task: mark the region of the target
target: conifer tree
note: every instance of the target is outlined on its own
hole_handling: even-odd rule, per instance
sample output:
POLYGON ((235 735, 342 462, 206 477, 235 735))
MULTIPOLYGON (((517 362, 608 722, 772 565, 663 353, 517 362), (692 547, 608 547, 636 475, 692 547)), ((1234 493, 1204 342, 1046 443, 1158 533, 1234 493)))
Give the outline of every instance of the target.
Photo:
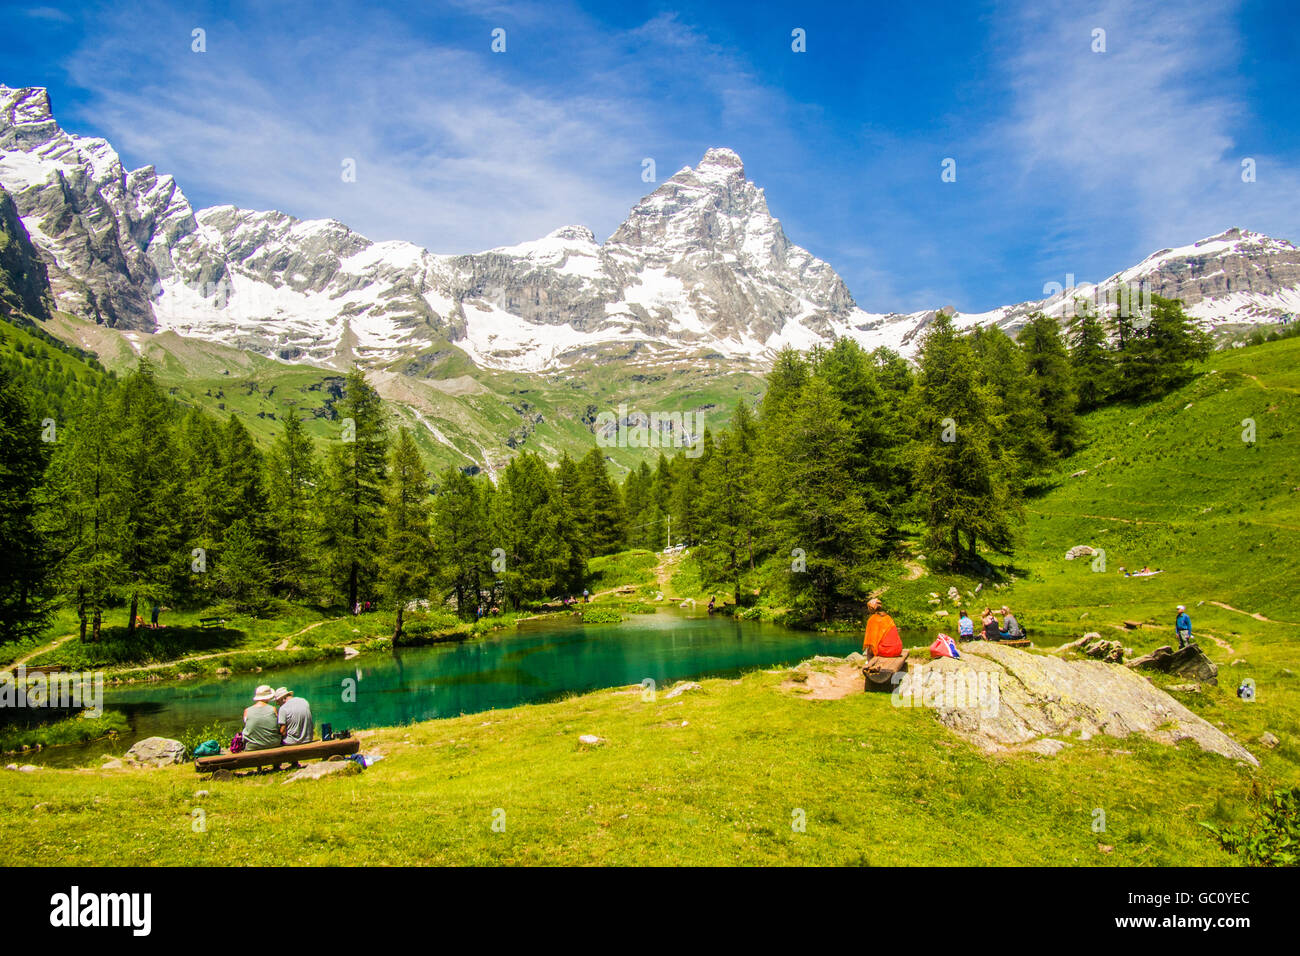
POLYGON ((431 582, 431 560, 429 482, 419 450, 409 430, 402 428, 392 449, 384 492, 384 534, 380 564, 380 589, 385 601, 395 610, 394 642, 402 636, 404 610, 407 604, 428 594, 431 582))
POLYGON ((1105 326, 1095 312, 1084 304, 1070 328, 1070 363, 1073 369, 1078 401, 1078 411, 1085 412, 1099 408, 1107 401, 1113 388, 1114 363, 1105 326))
POLYGON ((471 616, 482 598, 482 583, 491 576, 489 561, 489 494, 492 485, 471 478, 454 466, 442 473, 434 506, 434 551, 435 583, 444 593, 448 591, 454 596, 458 613, 463 617, 471 616))
POLYGON ((100 640, 104 609, 114 600, 116 584, 122 578, 121 557, 117 547, 123 515, 115 506, 120 497, 117 484, 126 478, 117 461, 119 447, 116 442, 120 429, 112 385, 106 383, 89 394, 76 409, 58 440, 42 494, 49 506, 45 514, 47 540, 57 543, 60 583, 76 609, 79 620, 80 640, 86 641, 88 626, 92 643, 100 640))
POLYGON ((577 517, 586 534, 592 555, 603 555, 619 550, 623 547, 626 535, 626 523, 619 487, 609 476, 602 448, 594 447, 584 456, 578 467, 581 483, 581 509, 577 517))
POLYGON ((1076 449, 1079 428, 1076 411, 1078 402, 1074 387, 1074 378, 1067 349, 1056 320, 1038 311, 1030 316, 1027 325, 1019 332, 1018 341, 1025 357, 1025 367, 1035 404, 1040 407, 1053 452, 1066 457, 1076 449))
POLYGON ((281 430, 266 460, 267 488, 267 505, 266 526, 271 545, 272 568, 278 587, 287 597, 300 598, 310 591, 314 563, 311 531, 314 518, 314 500, 319 479, 319 469, 314 448, 296 411, 291 408, 281 420, 281 430))
POLYGON ((388 442, 381 400, 359 369, 353 369, 346 377, 344 400, 339 403, 339 435, 332 440, 327 453, 322 495, 317 498, 321 517, 321 548, 335 586, 350 608, 355 607, 363 594, 372 595, 376 579, 379 546, 382 535, 382 490, 388 442))
POLYGON ((881 544, 883 522, 872 513, 858 489, 853 475, 854 433, 844 415, 844 407, 823 378, 811 378, 776 419, 762 418, 768 467, 773 469, 764 488, 763 508, 770 517, 768 539, 775 561, 790 566, 789 585, 795 604, 825 620, 837 598, 856 595, 865 580, 871 559, 881 544))
POLYGON ((996 436, 1004 427, 993 408, 993 400, 975 374, 975 359, 969 342, 954 331, 950 316, 941 313, 926 334, 920 353, 920 369, 915 389, 918 436, 915 448, 917 492, 927 530, 927 547, 960 564, 975 564, 981 541, 1003 554, 1010 550, 1014 523, 1021 517, 1021 505, 1012 491, 1007 469, 1015 467, 1014 459, 992 453, 996 436))
POLYGON ((36 417, 28 389, 20 387, 9 373, 0 372, 0 643, 22 639, 39 633, 48 621, 53 609, 53 552, 44 535, 38 510, 38 493, 50 456, 49 427, 36 417))
POLYGON ((158 601, 182 571, 182 530, 179 519, 179 482, 175 470, 176 453, 174 425, 174 404, 166 398, 156 383, 153 366, 142 358, 136 370, 127 376, 115 393, 116 413, 120 429, 114 442, 118 451, 113 460, 121 475, 113 485, 117 497, 111 504, 122 515, 115 544, 120 560, 119 592, 128 602, 127 637, 133 637, 138 616, 140 597, 158 601))
POLYGON ((978 361, 978 380, 984 398, 990 432, 988 451, 1017 492, 1021 491, 1052 457, 1050 438, 1042 409, 1036 399, 1026 365, 1024 353, 1006 333, 994 326, 977 329, 965 337, 978 361))
POLYGON ((244 613, 258 613, 266 609, 270 574, 260 543, 252 531, 250 521, 241 517, 231 522, 226 529, 218 549, 212 560, 210 572, 214 592, 236 611, 244 613))

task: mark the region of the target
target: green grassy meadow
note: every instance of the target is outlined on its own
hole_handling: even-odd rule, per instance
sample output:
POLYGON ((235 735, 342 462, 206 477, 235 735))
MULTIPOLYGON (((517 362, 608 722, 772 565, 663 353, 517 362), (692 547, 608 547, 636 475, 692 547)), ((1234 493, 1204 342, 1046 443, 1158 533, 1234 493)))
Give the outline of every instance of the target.
MULTIPOLYGON (((1219 685, 1172 693, 1178 700, 1246 745, 1261 761, 1257 770, 1183 744, 1176 749, 1137 738, 1075 741, 1058 756, 983 756, 924 711, 893 707, 887 694, 814 702, 783 691, 784 669, 713 680, 674 699, 643 700, 639 688, 603 690, 550 703, 379 730, 365 736, 363 750, 386 758, 359 775, 283 785, 284 774, 205 780, 187 765, 163 770, 55 770, 0 774, 0 837, 34 865, 457 864, 1237 865, 1201 822, 1222 825, 1245 819, 1251 790, 1300 785, 1300 687, 1297 683, 1300 611, 1293 606, 1300 532, 1300 432, 1300 339, 1214 354, 1186 388, 1143 408, 1110 408, 1086 417, 1088 441, 1028 503, 1022 542, 1000 581, 928 572, 923 555, 901 554, 897 575, 881 582, 888 605, 938 630, 955 630, 955 607, 945 593, 956 585, 968 607, 1007 603, 1044 644, 1092 630, 1121 638, 1136 654, 1173 641, 1174 606, 1187 604, 1200 645, 1220 667, 1219 685), (1105 549, 1105 567, 1063 557, 1077 543, 1105 549), (1257 683, 1257 700, 1243 702, 1234 691, 1247 676, 1257 683), (1118 569, 1163 568, 1156 578, 1127 578, 1118 569), (1244 419, 1254 420, 1254 442, 1243 441, 1244 419), (605 738, 599 747, 579 743, 582 733, 605 738), (1098 808, 1105 812, 1105 832, 1092 829, 1098 808), (1278 737, 1273 749, 1258 742, 1266 731, 1278 737), (913 579, 903 561, 923 568, 913 579)), ((633 586, 632 601, 659 587, 654 554, 630 552, 593 561, 598 591, 633 586)), ((283 621, 236 622, 250 648, 268 648, 313 621, 302 609, 283 621)), ((672 570, 670 595, 708 597, 689 561, 672 570)), ((350 620, 319 625, 321 641, 347 636, 350 620)))

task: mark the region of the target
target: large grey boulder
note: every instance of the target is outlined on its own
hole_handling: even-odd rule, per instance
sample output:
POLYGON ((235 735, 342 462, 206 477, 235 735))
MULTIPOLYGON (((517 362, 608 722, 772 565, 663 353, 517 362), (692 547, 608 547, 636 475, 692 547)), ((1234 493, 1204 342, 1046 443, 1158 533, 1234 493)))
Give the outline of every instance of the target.
POLYGON ((135 766, 160 767, 182 763, 185 758, 185 747, 180 741, 158 736, 153 736, 138 742, 129 749, 123 758, 127 763, 135 766))
POLYGON ((1191 644, 1176 651, 1169 646, 1163 646, 1155 649, 1152 653, 1128 662, 1128 666, 1137 669, 1149 669, 1210 683, 1217 684, 1217 667, 1196 644, 1191 644))
MULTIPOLYGON (((908 672, 898 687, 897 696, 902 705, 932 708, 940 721, 987 752, 1019 750, 1045 737, 1089 739, 1100 734, 1121 738, 1137 733, 1168 745, 1191 739, 1204 750, 1257 766, 1257 758, 1235 741, 1127 667, 1098 661, 1068 661, 1000 645, 962 644, 962 658, 909 662, 908 672)), ((1049 744, 1036 752, 1057 748, 1049 744)))

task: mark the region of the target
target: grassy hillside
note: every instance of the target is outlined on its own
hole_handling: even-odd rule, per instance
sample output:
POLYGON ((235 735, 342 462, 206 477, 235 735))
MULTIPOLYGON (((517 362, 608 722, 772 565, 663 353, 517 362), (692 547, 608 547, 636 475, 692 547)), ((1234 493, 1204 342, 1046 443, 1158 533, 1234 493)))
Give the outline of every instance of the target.
MULTIPOLYGON (((705 425, 725 426, 740 399, 753 400, 762 390, 762 379, 751 371, 738 370, 715 357, 655 368, 592 359, 562 373, 526 374, 479 370, 451 348, 430 350, 431 361, 408 360, 391 371, 370 373, 373 384, 389 403, 396 421, 411 428, 431 464, 501 468, 517 452, 530 449, 553 461, 563 450, 580 457, 596 443, 589 423, 601 412, 616 412, 620 403, 627 403, 630 411, 699 412, 705 425)), ((266 444, 279 430, 279 418, 292 406, 308 420, 309 432, 322 441, 337 435, 333 406, 339 395, 344 371, 285 363, 227 346, 165 333, 157 335, 118 331, 60 314, 45 326, 54 336, 95 353, 106 366, 122 372, 144 355, 157 365, 159 380, 180 402, 205 407, 218 415, 238 414, 257 439, 266 444)), ((653 462, 659 451, 611 447, 607 453, 619 472, 648 456, 653 462)))
POLYGON ((557 703, 473 715, 378 732, 364 739, 364 753, 384 752, 386 758, 360 775, 283 785, 284 774, 205 782, 188 766, 152 771, 42 771, 9 775, 0 794, 0 836, 42 865, 371 864, 802 864, 1147 865, 1232 863, 1197 820, 1232 820, 1251 773, 1220 757, 1131 740, 1081 742, 1057 758, 986 758, 947 733, 928 712, 891 707, 889 695, 859 695, 836 701, 806 701, 779 691, 782 674, 758 672, 737 681, 711 680, 675 699, 642 700, 640 689, 597 692, 557 703), (1107 831, 1099 835, 1090 827, 1095 807, 1105 808, 1107 831), (607 743, 587 748, 577 738, 595 733, 607 743), (194 809, 203 810, 205 832, 193 832, 194 809), (792 826, 802 810, 804 832, 792 826))
MULTIPOLYGON (((0 795, 0 838, 24 847, 34 861, 63 864, 430 863, 673 863, 1232 865, 1238 863, 1200 823, 1224 824, 1246 818, 1250 791, 1300 783, 1300 691, 1295 677, 1300 615, 1291 605, 1300 523, 1295 493, 1300 483, 1300 339, 1214 355, 1193 383, 1151 407, 1110 409, 1088 416, 1089 444, 1059 468, 1048 491, 1030 501, 1025 537, 1004 582, 930 573, 922 555, 902 554, 897 578, 883 582, 890 607, 951 632, 955 607, 943 594, 955 584, 969 606, 1010 603, 1030 630, 1058 638, 1091 630, 1122 638, 1137 654, 1173 640, 1174 605, 1188 604, 1200 644, 1220 667, 1220 684, 1170 693, 1252 750, 1262 764, 1256 770, 1183 744, 1177 749, 1134 738, 1077 740, 1058 757, 982 756, 921 709, 895 708, 886 694, 813 702, 782 692, 782 670, 709 681, 679 697, 644 701, 638 689, 600 691, 557 702, 378 731, 364 745, 387 756, 361 775, 283 786, 276 775, 200 783, 190 767, 158 771, 43 770, 6 776, 0 795), (1063 556, 1076 543, 1106 549, 1106 569, 1063 556), (1243 702, 1233 691, 1245 676, 1257 681, 1257 699, 1243 702), (1156 578, 1128 578, 1119 568, 1164 568, 1156 578), (1255 442, 1241 441, 1246 417, 1255 420, 1255 442), (1091 828, 1098 807, 1106 812, 1106 832, 1091 828), (578 743, 581 733, 606 738, 597 748, 578 743), (192 829, 195 808, 203 810, 204 832, 192 829)), ((607 586, 651 583, 650 555, 632 552, 604 559, 597 569, 607 586)), ((1166 689, 1186 682, 1156 676, 1166 689)))

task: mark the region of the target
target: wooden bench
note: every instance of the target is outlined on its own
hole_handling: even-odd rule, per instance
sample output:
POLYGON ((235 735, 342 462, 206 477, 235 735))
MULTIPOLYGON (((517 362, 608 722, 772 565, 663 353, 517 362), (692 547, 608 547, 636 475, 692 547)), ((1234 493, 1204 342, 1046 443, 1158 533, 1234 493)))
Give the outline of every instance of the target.
POLYGON ((217 617, 201 618, 199 621, 200 627, 204 629, 210 629, 222 626, 227 622, 224 618, 217 617))
POLYGON ((201 773, 208 773, 220 770, 231 770, 298 762, 311 759, 326 758, 336 755, 346 756, 357 753, 360 748, 360 741, 355 738, 345 738, 340 740, 316 741, 301 744, 195 758, 195 770, 201 773))
POLYGON ((1016 647, 1030 647, 1032 642, 1027 638, 1022 638, 1020 639, 1000 639, 991 643, 995 643, 1007 646, 1016 647))
POLYGON ((865 690, 880 689, 891 689, 896 674, 903 669, 909 655, 909 651, 905 649, 899 657, 872 657, 862 669, 865 680, 865 690))

